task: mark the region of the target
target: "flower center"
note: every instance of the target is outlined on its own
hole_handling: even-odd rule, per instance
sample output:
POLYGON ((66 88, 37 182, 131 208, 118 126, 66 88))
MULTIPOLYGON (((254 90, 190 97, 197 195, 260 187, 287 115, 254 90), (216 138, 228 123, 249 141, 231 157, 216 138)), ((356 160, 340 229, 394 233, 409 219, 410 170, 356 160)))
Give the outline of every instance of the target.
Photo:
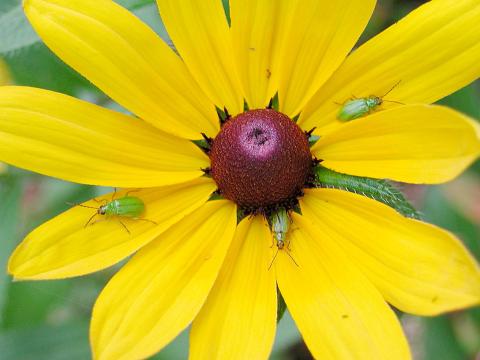
POLYGON ((271 109, 259 109, 245 112, 227 121, 213 142, 210 153, 211 163, 211 173, 222 195, 243 207, 263 210, 276 205, 284 205, 299 196, 311 170, 312 162, 307 136, 288 116, 271 109))

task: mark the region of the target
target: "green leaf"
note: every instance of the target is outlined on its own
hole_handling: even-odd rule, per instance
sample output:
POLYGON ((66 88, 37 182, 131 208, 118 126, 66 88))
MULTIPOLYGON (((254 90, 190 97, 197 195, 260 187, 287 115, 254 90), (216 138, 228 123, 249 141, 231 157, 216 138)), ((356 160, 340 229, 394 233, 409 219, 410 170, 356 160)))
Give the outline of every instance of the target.
POLYGON ((182 359, 188 359, 189 335, 189 328, 181 333, 170 343, 157 354, 150 359, 153 360, 161 360, 182 359))
MULTIPOLYGON (((41 40, 35 32, 24 14, 22 5, 19 3, 9 8, 3 10, 0 14, 0 34, 2 34, 0 38, 0 56, 3 57, 11 56, 21 50, 41 43, 41 40)), ((144 7, 154 4, 155 0, 120 0, 119 3, 131 10, 139 10, 144 7)))
MULTIPOLYGON (((72 295, 72 286, 74 281, 77 290, 82 283, 82 294, 89 294, 89 283, 85 284, 85 279, 39 282, 11 282, 10 278, 7 278, 6 300, 4 305, 1 309, 0 316, 3 320, 0 324, 3 328, 14 328, 35 325, 39 325, 60 311, 65 316, 71 317, 79 315, 76 310, 79 305, 75 303, 78 296, 72 295)), ((18 224, 21 217, 26 222, 21 234, 27 233, 32 229, 60 213, 70 206, 66 202, 78 203, 95 196, 96 192, 96 187, 74 184, 46 177, 28 177, 26 172, 18 171, 16 177, 22 179, 25 184, 25 188, 30 189, 34 188, 36 192, 29 192, 30 196, 25 198, 26 205, 22 212, 22 216, 17 216, 11 219, 11 223, 18 224)), ((13 246, 2 251, 0 254, 4 254, 7 259, 13 250, 13 246)), ((17 235, 15 239, 15 243, 22 239, 17 235)), ((22 202, 17 198, 17 206, 22 202)))
POLYGON ((66 300, 72 284, 71 280, 64 280, 62 281, 40 282, 15 282, 10 284, 8 288, 8 300, 5 305, 3 315, 4 319, 3 326, 5 329, 9 329, 34 325, 39 325, 45 322, 49 316, 57 308, 63 304, 66 300))
POLYGON ((442 99, 438 103, 442 105, 446 105, 455 108, 455 109, 475 118, 480 120, 480 107, 478 103, 479 95, 479 82, 477 81, 442 99))
POLYGON ((23 48, 28 47, 40 42, 40 40, 29 23, 23 12, 23 9, 21 5, 17 5, 0 14, 0 34, 3 34, 0 38, 0 55, 6 56, 23 48))
POLYGON ((465 217, 459 210, 450 203, 442 191, 443 186, 436 186, 434 187, 429 187, 426 191, 423 210, 427 221, 437 225, 450 231, 460 237, 463 242, 476 258, 480 262, 480 253, 479 230, 478 226, 465 217))
POLYGON ((277 287, 277 324, 282 319, 287 309, 287 307, 283 297, 277 287))
MULTIPOLYGON (((10 69, 15 84, 19 85, 43 88, 82 98, 95 103, 104 105, 108 98, 103 94, 92 84, 64 63, 52 52, 46 47, 31 27, 23 13, 20 1, 16 1, 8 6, 0 6, 0 57, 4 57, 10 69)), ((173 47, 171 42, 158 14, 158 9, 154 0, 120 0, 120 4, 125 6, 134 12, 140 19, 146 23, 166 42, 173 47)))
POLYGON ((5 175, 0 178, 0 239, 0 244, 1 248, 0 255, 0 269, 2 269, 0 276, 0 328, 4 321, 3 314, 3 310, 7 301, 8 291, 8 285, 10 282, 10 278, 4 270, 7 266, 8 259, 19 239, 17 225, 17 220, 20 214, 20 207, 22 192, 22 181, 16 177, 5 175))
POLYGON ((38 194, 35 202, 35 206, 31 206, 27 214, 29 216, 28 223, 30 228, 32 229, 40 225, 70 208, 72 203, 77 204, 93 198, 97 195, 97 187, 71 183, 57 179, 51 178, 41 177, 36 180, 36 185, 38 189, 38 194))
POLYGON ((301 336, 291 316, 287 310, 282 320, 277 324, 277 328, 274 345, 270 358, 270 360, 280 360, 291 359, 292 357, 287 355, 288 350, 293 346, 301 341, 301 336))
POLYGON ((70 95, 75 95, 79 89, 88 88, 93 91, 97 91, 91 84, 72 69, 65 64, 58 58, 42 43, 37 43, 33 46, 24 48, 8 55, 5 60, 12 74, 15 84, 19 85, 37 87, 64 93, 70 95))
POLYGON ((385 180, 374 179, 365 177, 361 177, 338 173, 334 171, 318 165, 314 170, 315 172, 315 186, 326 188, 333 188, 347 191, 362 195, 383 203, 393 208, 401 214, 407 217, 417 219, 422 218, 416 210, 406 199, 402 193, 392 184, 385 180))
POLYGON ((457 340, 450 321, 445 315, 441 317, 429 318, 422 319, 425 327, 424 338, 424 353, 425 355, 424 360, 439 360, 437 359, 461 360, 468 359, 467 355, 457 340))
POLYGON ((222 0, 222 1, 224 8, 226 17, 229 25, 231 24, 230 9, 230 7, 229 0, 222 0))
POLYGON ((0 333, 0 345, 1 353, 0 358, 4 359, 39 360, 82 360, 90 358, 90 352, 88 340, 88 324, 83 321, 60 326, 42 326, 27 328, 19 330, 11 330, 0 333))
POLYGON ((122 6, 127 8, 132 11, 148 5, 155 4, 155 0, 116 0, 116 2, 120 4, 122 6))
POLYGON ((9 10, 13 7, 17 5, 21 4, 21 0, 4 0, 0 1, 0 14, 9 10))

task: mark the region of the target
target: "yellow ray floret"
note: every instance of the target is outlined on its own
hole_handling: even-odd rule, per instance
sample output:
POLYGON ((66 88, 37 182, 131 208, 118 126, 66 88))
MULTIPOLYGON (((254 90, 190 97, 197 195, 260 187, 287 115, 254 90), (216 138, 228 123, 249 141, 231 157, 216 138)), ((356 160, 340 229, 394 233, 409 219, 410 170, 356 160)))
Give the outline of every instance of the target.
POLYGON ((275 335, 277 306, 275 274, 273 269, 268 269, 272 256, 272 239, 268 225, 261 215, 254 218, 245 218, 239 225, 222 268, 206 303, 193 323, 190 338, 190 358, 199 360, 206 359, 217 360, 228 359, 266 359, 270 353, 275 335))
POLYGON ((230 36, 230 31, 221 1, 213 0, 184 0, 180 1, 174 0, 157 0, 160 14, 169 34, 190 72, 214 104, 223 110, 225 106, 232 115, 243 112, 243 92, 240 80, 237 75, 230 36))
POLYGON ((419 315, 433 315, 478 304, 480 300, 480 269, 461 242, 451 234, 435 226, 401 216, 390 207, 362 196, 343 191, 330 189, 306 190, 306 195, 301 201, 302 214, 319 226, 319 237, 327 237, 336 243, 341 245, 343 249, 363 271, 388 301, 400 310, 419 315))
POLYGON ((290 232, 290 252, 298 263, 297 267, 285 253, 280 253, 275 265, 279 288, 292 315, 309 349, 314 357, 320 359, 392 359, 405 360, 410 358, 408 345, 399 322, 394 314, 378 291, 346 255, 336 242, 329 238, 308 220, 293 212, 292 217, 296 230, 290 232))
POLYGON ((87 1, 71 0, 26 0, 24 4, 25 12, 29 20, 46 45, 65 62, 88 79, 114 100, 141 118, 162 130, 175 135, 192 139, 200 139, 202 132, 214 137, 219 128, 217 116, 213 105, 202 92, 180 58, 151 29, 132 14, 112 1, 106 0, 87 1))
POLYGON ((188 181, 203 175, 201 168, 209 167, 209 159, 199 148, 189 141, 166 134, 140 120, 64 95, 44 90, 24 87, 0 87, 0 160, 10 164, 43 174, 78 183, 124 187, 147 187, 167 185, 188 181))
POLYGON ((318 159, 323 160, 322 165, 336 171, 353 175, 380 178, 385 178, 412 183, 439 183, 448 181, 454 178, 467 168, 480 155, 480 140, 477 124, 471 119, 455 111, 445 107, 425 105, 410 105, 375 113, 370 116, 350 122, 333 132, 321 138, 312 148, 312 152, 318 159))
MULTIPOLYGON (((353 96, 360 97, 383 94, 395 84, 401 82, 389 95, 388 99, 406 103, 432 103, 452 93, 470 83, 480 76, 480 67, 477 62, 480 57, 480 2, 476 0, 433 0, 420 7, 392 26, 363 45, 351 54, 326 84, 317 93, 306 106, 299 120, 299 124, 305 129, 317 128, 317 133, 323 133, 322 126, 341 125, 335 120, 338 109, 337 103, 342 103, 353 96)), ((400 106, 391 102, 386 107, 400 106)))
POLYGON ((107 285, 98 298, 93 311, 90 337, 95 360, 121 360, 146 358, 159 350, 174 338, 191 322, 202 306, 218 274, 235 231, 236 223, 236 206, 230 202, 220 200, 209 202, 166 232, 159 238, 137 253, 129 262, 107 285))
MULTIPOLYGON (((55 279, 83 275, 108 267, 127 257, 157 237, 171 226, 204 204, 215 189, 215 185, 211 179, 202 178, 184 184, 152 189, 129 190, 131 195, 140 198, 145 204, 145 212, 141 218, 149 220, 122 219, 115 217, 106 218, 98 215, 90 226, 85 226, 88 220, 96 211, 92 209, 74 206, 69 210, 45 223, 30 233, 18 247, 9 260, 9 272, 17 279, 26 280, 55 279)), ((113 199, 113 194, 109 194, 83 204, 95 208, 113 199)), ((115 193, 115 198, 121 198, 127 191, 115 193)))

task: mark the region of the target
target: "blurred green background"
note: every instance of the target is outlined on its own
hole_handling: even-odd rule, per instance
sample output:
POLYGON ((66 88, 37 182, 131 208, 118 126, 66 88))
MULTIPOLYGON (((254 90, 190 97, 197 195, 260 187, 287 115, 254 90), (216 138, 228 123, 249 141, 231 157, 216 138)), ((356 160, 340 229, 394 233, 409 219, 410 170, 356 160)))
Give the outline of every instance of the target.
MULTIPOLYGON (((99 292, 118 267, 76 279, 44 282, 13 282, 4 272, 9 254, 29 231, 68 208, 67 202, 80 202, 105 192, 107 189, 68 183, 10 167, 0 175, 0 283, 0 360, 64 360, 89 359, 88 324, 91 307, 99 292)), ((76 96, 109 108, 122 109, 58 59, 40 42, 23 15, 20 0, 0 0, 0 58, 4 59, 11 73, 11 83, 45 88, 76 96)), ((450 230, 460 236, 476 257, 480 260, 480 161, 455 181, 445 185, 428 187, 402 185, 403 190, 423 214, 426 220, 450 230)), ((400 314, 403 325, 413 349, 415 360, 456 360, 480 358, 480 309, 477 308, 433 318, 423 318, 400 314)), ((379 0, 375 14, 360 41, 364 42, 420 5, 422 1, 379 0)), ((280 321, 272 359, 311 359, 293 322, 288 314, 280 321)), ((480 85, 478 81, 440 102, 480 120, 480 85)), ((153 27, 158 34, 168 41, 153 0, 117 0, 153 27)), ((187 359, 188 335, 186 331, 158 355, 154 359, 187 359)))

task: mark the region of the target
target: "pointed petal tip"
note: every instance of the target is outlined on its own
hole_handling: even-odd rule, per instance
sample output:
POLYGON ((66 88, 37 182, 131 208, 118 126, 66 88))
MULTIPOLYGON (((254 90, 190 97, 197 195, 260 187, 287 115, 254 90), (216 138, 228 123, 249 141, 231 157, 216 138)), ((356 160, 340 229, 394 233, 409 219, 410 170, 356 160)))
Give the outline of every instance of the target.
POLYGON ((334 102, 342 102, 354 94, 359 97, 381 93, 402 79, 402 83, 388 98, 403 103, 432 103, 462 88, 478 78, 480 74, 480 69, 477 65, 480 52, 479 42, 480 28, 478 24, 480 9, 478 0, 464 0, 453 3, 449 0, 436 0, 427 2, 381 33, 377 35, 350 54, 346 60, 331 78, 314 96, 303 111, 300 121, 307 127, 316 126, 323 131, 322 127, 335 124, 338 107, 334 102), (442 52, 431 56, 432 48, 441 45, 442 52))
POLYGON ((201 309, 218 274, 236 227, 235 205, 228 201, 211 201, 170 229, 164 235, 141 250, 111 279, 98 298, 93 310, 90 332, 90 340, 97 359, 120 359, 145 358, 154 354, 176 337, 195 317, 201 309), (150 311, 145 311, 146 305, 150 311))
POLYGON ((480 149, 479 127, 473 119, 450 108, 436 105, 407 105, 376 112, 359 120, 352 121, 323 137, 312 147, 312 153, 324 161, 322 165, 333 170, 351 175, 390 179, 403 182, 419 184, 434 184, 450 181, 459 175, 478 157, 480 149))
POLYGON ((111 98, 143 120, 167 133, 186 139, 196 139, 201 132, 214 135, 218 130, 218 119, 213 105, 191 76, 181 59, 160 38, 152 29, 126 9, 113 1, 30 0, 29 4, 24 4, 25 13, 29 21, 46 46, 71 67, 90 81, 111 98))
POLYGON ((294 213, 291 218, 298 229, 290 233, 290 243, 292 256, 298 259, 300 267, 294 266, 287 256, 280 257, 277 261, 277 279, 279 288, 298 327, 307 345, 315 358, 395 359, 404 360, 411 358, 409 347, 397 317, 374 286, 344 252, 339 242, 303 216, 294 213))
POLYGON ((0 160, 18 167, 65 180, 83 184, 130 188, 164 186, 179 183, 183 183, 203 175, 200 169, 209 166, 209 159, 200 149, 191 142, 162 132, 144 122, 134 118, 66 95, 32 87, 8 86, 0 88, 0 160))
POLYGON ((390 304, 407 313, 424 316, 431 316, 475 306, 480 300, 480 269, 474 258, 459 239, 449 232, 430 224, 417 220, 405 218, 388 206, 359 195, 332 189, 316 189, 309 191, 302 201, 301 206, 303 215, 323 231, 325 236, 332 236, 336 243, 341 243, 343 249, 358 265, 390 304), (347 220, 349 227, 343 226, 347 220))
POLYGON ((17 251, 18 247, 17 248, 12 255, 11 255, 7 265, 7 274, 11 276, 12 277, 11 281, 14 282, 21 282, 33 280, 42 280, 41 278, 29 276, 30 275, 25 275, 21 270, 21 265, 15 264, 14 266, 12 258, 13 259, 17 251))
MULTIPOLYGON (((34 229, 15 249, 8 262, 8 272, 15 277, 31 280, 41 280, 65 278, 79 276, 98 271, 113 265, 144 246, 207 202, 210 195, 216 188, 211 179, 199 179, 189 183, 167 187, 138 190, 135 194, 145 202, 145 212, 141 217, 156 222, 155 226, 149 222, 129 219, 122 220, 128 225, 129 233, 116 221, 103 221, 86 229, 84 225, 90 214, 91 210, 77 207, 72 208, 34 229)), ((111 199, 112 194, 107 194, 96 200, 111 199)), ((85 204, 89 206, 98 206, 93 200, 85 204)), ((122 197, 127 191, 120 191, 117 196, 122 197)))

